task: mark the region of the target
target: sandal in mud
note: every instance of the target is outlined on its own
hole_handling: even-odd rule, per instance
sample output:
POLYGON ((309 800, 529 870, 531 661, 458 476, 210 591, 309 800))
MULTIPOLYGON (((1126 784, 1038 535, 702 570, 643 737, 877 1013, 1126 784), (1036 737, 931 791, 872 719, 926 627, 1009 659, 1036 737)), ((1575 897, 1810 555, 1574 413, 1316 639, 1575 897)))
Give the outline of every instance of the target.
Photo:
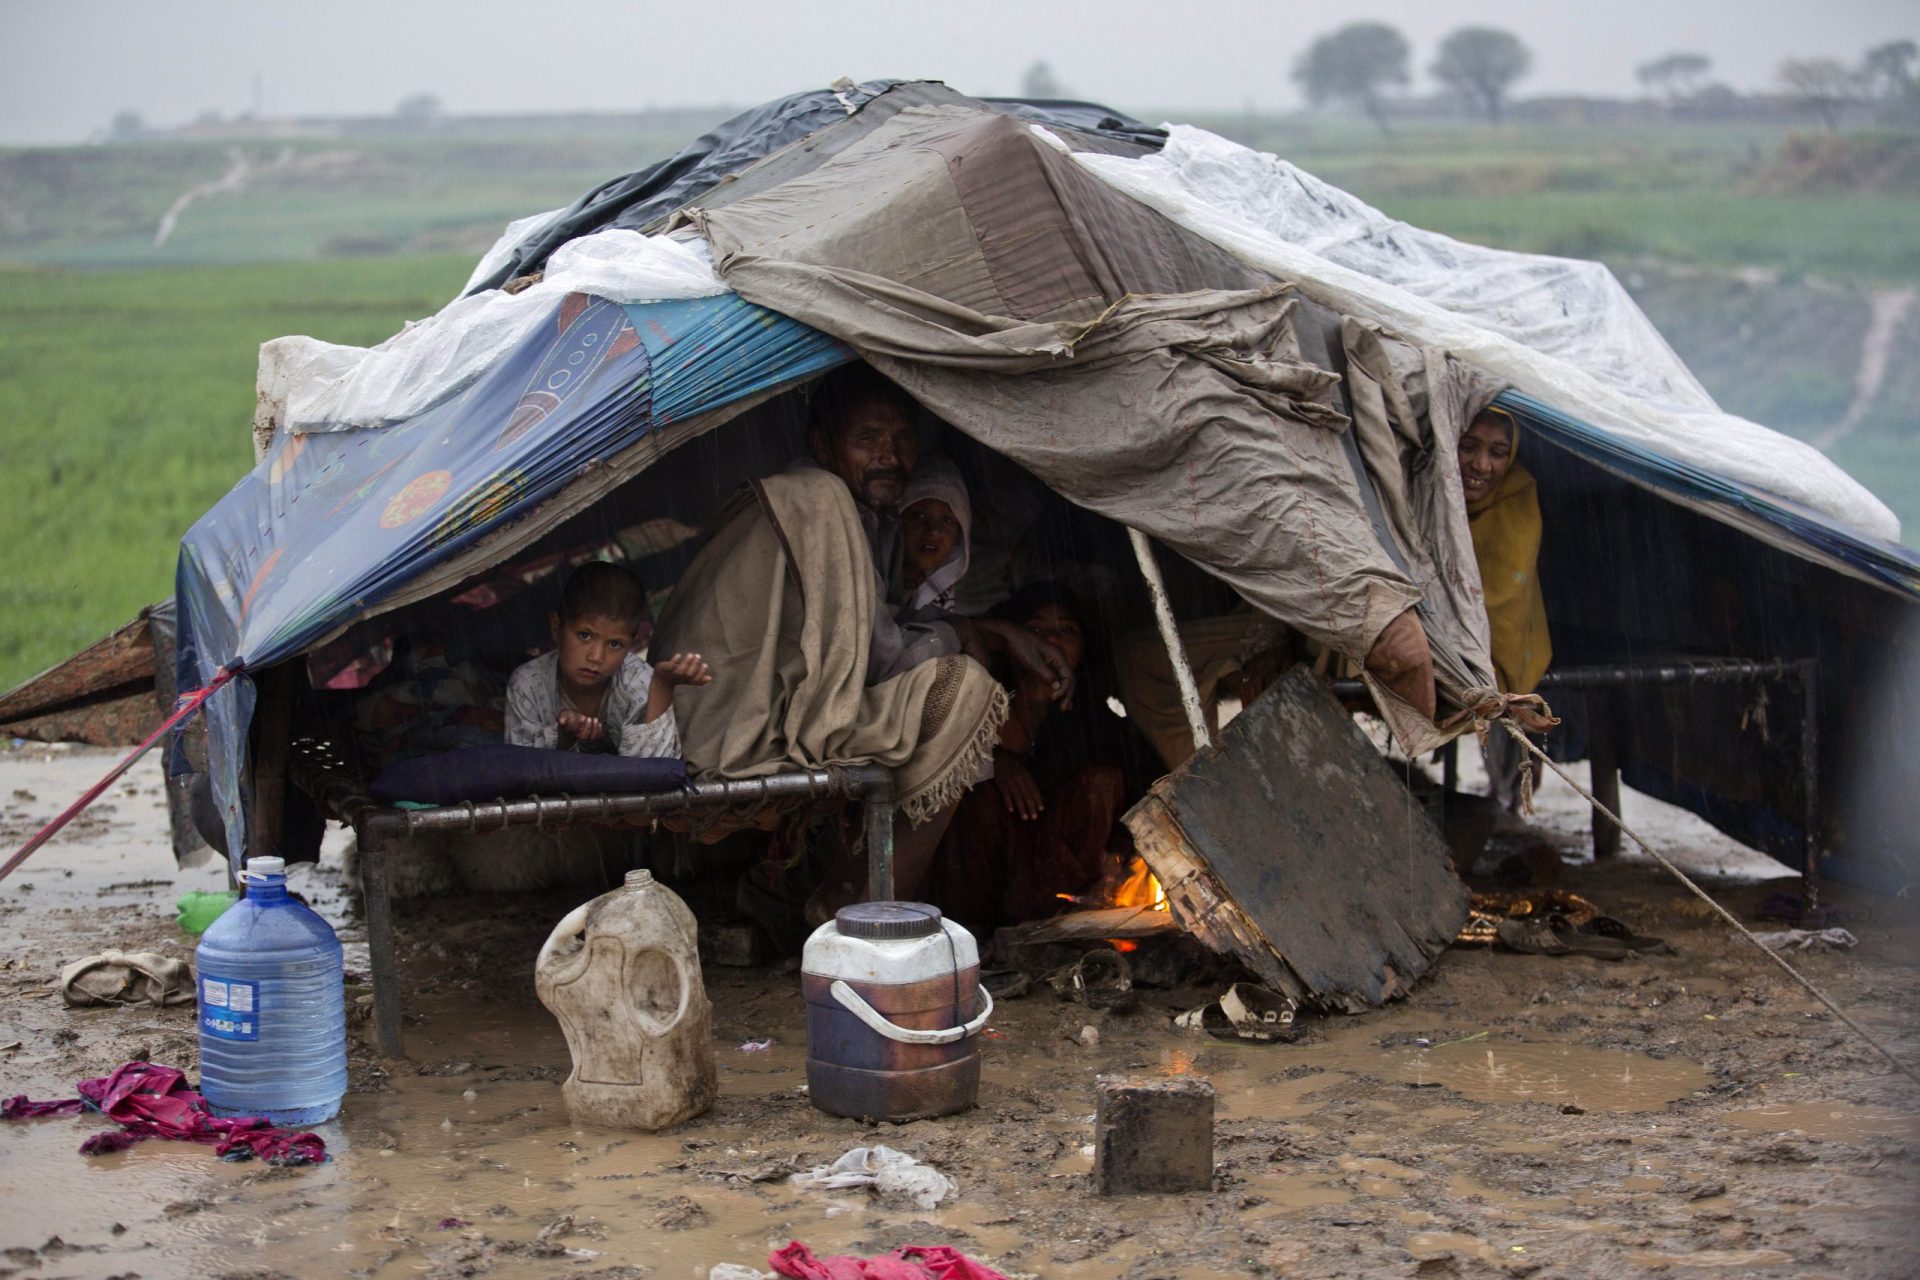
POLYGON ((1636 934, 1623 922, 1608 915, 1595 915, 1590 919, 1574 927, 1574 933, 1585 936, 1606 939, 1618 944, 1631 953, 1672 954, 1672 948, 1660 938, 1636 934))
POLYGON ((1295 1024, 1296 1002, 1265 987, 1245 982, 1232 984, 1219 1000, 1178 1016, 1175 1025, 1187 1030, 1198 1030, 1219 1039, 1271 1043, 1292 1041, 1299 1033, 1295 1024))
POLYGON ((1097 1010, 1123 1011, 1131 1007, 1135 998, 1130 964, 1120 951, 1109 949, 1087 951, 1078 961, 1059 970, 1049 977, 1048 982, 1055 992, 1097 1010))
POLYGON ((1577 924, 1555 913, 1544 919, 1504 920, 1497 922, 1495 929, 1498 940, 1510 949, 1527 954, 1557 955, 1576 954, 1606 960, 1619 960, 1636 953, 1670 952, 1671 948, 1660 939, 1636 935, 1623 923, 1612 917, 1597 915, 1577 924))

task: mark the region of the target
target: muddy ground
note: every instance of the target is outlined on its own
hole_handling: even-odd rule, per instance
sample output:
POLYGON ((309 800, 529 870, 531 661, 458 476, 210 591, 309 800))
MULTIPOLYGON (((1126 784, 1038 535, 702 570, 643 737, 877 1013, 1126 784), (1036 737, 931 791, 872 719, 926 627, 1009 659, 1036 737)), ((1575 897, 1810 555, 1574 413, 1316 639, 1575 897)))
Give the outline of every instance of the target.
MULTIPOLYGON (((1096 1015, 1043 991, 999 1006, 986 1041, 980 1108, 947 1121, 878 1128, 817 1113, 804 1093, 802 1000, 791 972, 708 968, 723 1092, 712 1113, 668 1135, 640 1135, 572 1126, 558 1094, 568 1061, 559 1030, 534 999, 530 970, 540 940, 579 895, 441 901, 401 921, 409 1061, 381 1062, 356 1031, 344 1118, 322 1129, 335 1159, 304 1171, 219 1162, 206 1147, 151 1142, 102 1158, 75 1152, 97 1119, 49 1119, 0 1125, 0 1277, 704 1277, 714 1263, 764 1264, 769 1247, 800 1238, 821 1252, 951 1242, 1011 1274, 1053 1277, 1794 1275, 1909 1276, 1920 1270, 1920 1089, 1898 1077, 1646 862, 1567 866, 1564 884, 1673 945, 1675 954, 1609 962, 1454 949, 1406 1001, 1369 1016, 1317 1021, 1301 1044, 1257 1047, 1195 1039, 1168 1024, 1205 993, 1150 991, 1129 1015, 1096 1015), (1215 1186, 1205 1194, 1101 1200, 1090 1190, 1092 1082, 1098 1072, 1203 1073, 1218 1087, 1215 1186), (790 1188, 784 1176, 877 1141, 908 1152, 957 1179, 959 1199, 930 1211, 790 1188)), ((157 768, 146 767, 0 889, 0 1092, 52 1098, 134 1056, 196 1068, 191 1009, 66 1010, 52 988, 63 963, 107 946, 191 955, 171 917, 180 892, 222 883, 217 867, 176 873, 165 843, 157 768)), ((1861 948, 1797 961, 1908 1060, 1919 1060, 1920 947, 1910 904, 1832 889, 1861 948)), ((0 754, 1 842, 10 849, 106 768, 104 753, 31 748, 0 754)), ((1751 857, 1641 801, 1627 816, 1646 820, 1744 916, 1771 890, 1751 857)), ((341 893, 337 861, 293 876, 347 941, 349 970, 365 971, 364 933, 341 893)), ((1541 825, 1571 857, 1581 848, 1584 814, 1550 783, 1541 825)))

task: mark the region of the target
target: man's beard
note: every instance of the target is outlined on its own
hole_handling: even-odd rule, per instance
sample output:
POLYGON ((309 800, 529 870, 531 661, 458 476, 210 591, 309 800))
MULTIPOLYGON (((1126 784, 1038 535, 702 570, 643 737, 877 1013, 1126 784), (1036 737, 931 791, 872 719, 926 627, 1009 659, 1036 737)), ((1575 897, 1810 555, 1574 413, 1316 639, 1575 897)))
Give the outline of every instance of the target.
POLYGON ((902 469, 889 469, 867 472, 861 479, 860 493, 867 505, 877 507, 889 507, 895 504, 904 492, 909 475, 902 469))

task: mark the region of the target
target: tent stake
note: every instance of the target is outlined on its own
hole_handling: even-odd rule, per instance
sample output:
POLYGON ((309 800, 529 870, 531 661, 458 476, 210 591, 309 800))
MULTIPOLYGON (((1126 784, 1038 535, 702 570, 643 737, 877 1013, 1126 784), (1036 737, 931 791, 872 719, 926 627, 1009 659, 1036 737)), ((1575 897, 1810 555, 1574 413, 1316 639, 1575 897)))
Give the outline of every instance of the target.
POLYGON ((1182 702, 1192 733, 1195 751, 1215 745, 1202 705, 1197 683, 1189 663, 1166 592, 1163 580, 1147 536, 1139 530, 1129 528, 1129 537, 1154 607, 1156 621, 1180 689, 1182 702))

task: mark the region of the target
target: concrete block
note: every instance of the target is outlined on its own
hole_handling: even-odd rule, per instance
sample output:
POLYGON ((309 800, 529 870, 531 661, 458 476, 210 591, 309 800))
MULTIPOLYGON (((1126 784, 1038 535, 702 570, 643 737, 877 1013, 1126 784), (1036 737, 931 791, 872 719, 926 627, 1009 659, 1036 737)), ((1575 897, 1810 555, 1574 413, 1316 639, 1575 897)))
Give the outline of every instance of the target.
POLYGON ((742 921, 724 921, 701 926, 699 938, 700 951, 704 960, 721 967, 753 967, 765 963, 767 956, 762 933, 754 923, 742 921))
POLYGON ((1211 1189, 1213 1172, 1213 1126, 1215 1091, 1210 1082, 1199 1077, 1133 1078, 1102 1076, 1095 1081, 1097 1094, 1094 1169, 1095 1191, 1104 1196, 1143 1193, 1171 1193, 1211 1189))

